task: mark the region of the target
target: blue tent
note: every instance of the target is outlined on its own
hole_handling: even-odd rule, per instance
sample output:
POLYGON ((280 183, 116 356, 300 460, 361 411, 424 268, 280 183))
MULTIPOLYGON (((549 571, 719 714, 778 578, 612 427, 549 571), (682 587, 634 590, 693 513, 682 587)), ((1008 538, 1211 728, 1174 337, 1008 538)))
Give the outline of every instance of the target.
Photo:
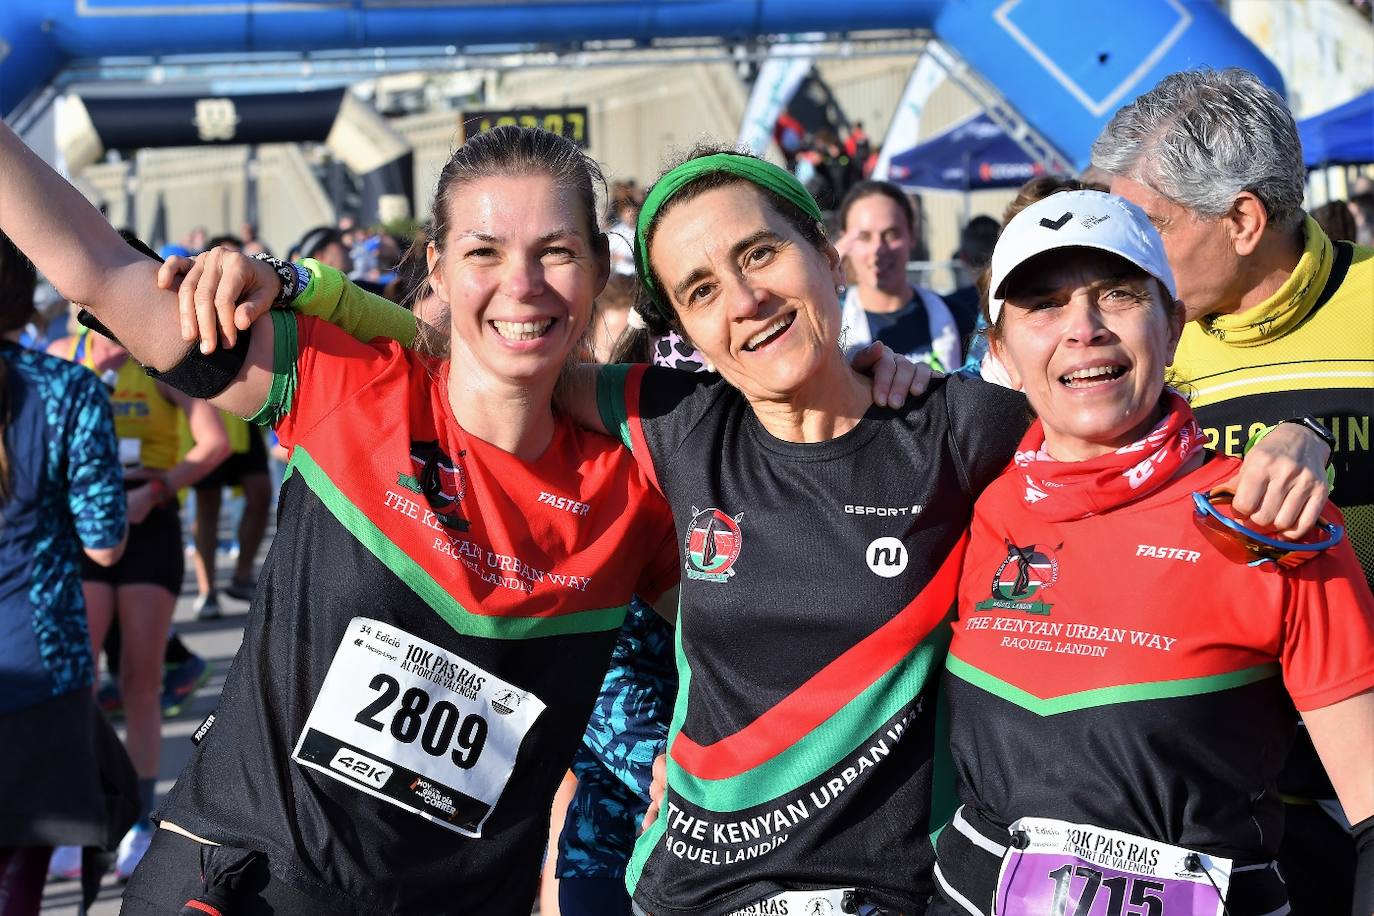
POLYGON ((889 177, 891 181, 908 188, 960 191, 1018 187, 1028 179, 1044 173, 1044 167, 1030 157, 984 112, 956 124, 905 152, 894 155, 889 164, 889 177))
POLYGON ((1331 165, 1363 164, 1374 163, 1374 89, 1337 107, 1301 121, 1298 126, 1306 166, 1310 169, 1331 165))

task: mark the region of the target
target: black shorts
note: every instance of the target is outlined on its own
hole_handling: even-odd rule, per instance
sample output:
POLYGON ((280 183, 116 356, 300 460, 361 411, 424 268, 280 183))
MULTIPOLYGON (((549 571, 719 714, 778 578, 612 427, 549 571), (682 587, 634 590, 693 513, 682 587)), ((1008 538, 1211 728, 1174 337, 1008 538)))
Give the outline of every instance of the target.
POLYGON ((194 485, 195 490, 200 491, 239 486, 244 478, 258 474, 266 475, 268 471, 268 456, 262 433, 258 428, 250 426, 248 430, 249 447, 246 451, 233 453, 208 474, 194 485))
POLYGON ((228 916, 268 916, 286 914, 293 916, 337 916, 341 911, 337 903, 314 899, 293 886, 277 879, 270 873, 268 859, 264 854, 231 847, 206 845, 165 829, 157 829, 148 850, 125 889, 121 912, 122 916, 178 916, 188 901, 213 895, 218 909, 228 916))
POLYGON ((4 793, 4 804, 0 806, 0 846, 45 846, 70 845, 114 848, 138 815, 137 777, 119 739, 95 703, 89 686, 84 686, 26 709, 0 714, 0 745, 23 750, 0 755, 0 786, 4 793))
POLYGON ((181 592, 185 561, 178 503, 173 501, 152 509, 143 522, 130 527, 127 547, 121 559, 111 567, 101 566, 82 554, 82 581, 107 583, 113 586, 140 584, 158 585, 177 596, 181 592))

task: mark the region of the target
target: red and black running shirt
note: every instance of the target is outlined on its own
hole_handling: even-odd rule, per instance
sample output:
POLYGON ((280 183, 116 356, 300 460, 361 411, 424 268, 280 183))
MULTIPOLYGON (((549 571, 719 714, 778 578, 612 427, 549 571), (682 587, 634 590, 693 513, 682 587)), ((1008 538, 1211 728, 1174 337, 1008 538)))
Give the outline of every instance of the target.
MULTIPOLYGON (((1208 490, 1236 473, 1239 460, 1214 456, 1205 465, 1137 501, 1083 520, 1050 523, 1025 505, 1023 476, 1012 471, 990 486, 977 503, 960 587, 959 616, 948 661, 951 737, 961 800, 973 816, 1001 830, 1021 816, 1047 817, 1119 830, 1243 862, 1269 862, 1278 850, 1284 815, 1274 783, 1297 727, 1294 711, 1324 707, 1374 687, 1374 601, 1348 541, 1291 571, 1250 567, 1212 545, 1193 521, 1192 492, 1208 490)), ((958 831, 946 829, 939 839, 941 873, 966 899, 991 901, 997 868, 986 869, 981 887, 945 868, 946 842, 959 844, 958 831)))
POLYGON ((325 322, 275 311, 276 351, 273 391, 262 416, 277 416, 276 433, 292 451, 276 533, 245 633, 210 728, 159 814, 162 818, 214 842, 265 852, 274 876, 347 913, 528 915, 533 905, 553 794, 579 743, 632 594, 656 598, 678 579, 676 543, 666 505, 627 452, 612 439, 580 430, 561 418, 544 456, 527 463, 464 432, 451 413, 446 386, 449 364, 424 360, 389 340, 363 344, 325 322), (525 737, 508 780, 478 839, 462 836, 292 761, 292 753, 347 625, 354 616, 371 617, 442 647, 541 699, 547 705, 525 737))
POLYGON ((638 844, 626 878, 639 905, 656 916, 725 913, 782 889, 857 887, 868 900, 898 911, 915 912, 930 894, 932 793, 938 676, 945 652, 963 542, 975 495, 1004 468, 1028 422, 1023 396, 979 381, 947 378, 900 410, 871 409, 849 433, 819 444, 781 442, 764 430, 743 396, 717 376, 623 365, 603 368, 598 393, 606 428, 617 430, 672 505, 683 562, 677 649, 680 687, 669 735, 667 792, 661 815, 638 844))

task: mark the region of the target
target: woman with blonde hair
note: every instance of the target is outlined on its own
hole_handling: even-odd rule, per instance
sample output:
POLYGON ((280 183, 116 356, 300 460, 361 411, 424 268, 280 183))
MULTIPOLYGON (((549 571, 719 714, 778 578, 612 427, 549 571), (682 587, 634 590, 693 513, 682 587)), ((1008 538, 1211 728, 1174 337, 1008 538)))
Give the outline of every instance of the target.
POLYGON ((217 709, 197 733, 198 748, 157 814, 160 828, 124 896, 125 914, 228 913, 474 913, 528 916, 532 904, 554 790, 579 739, 632 593, 655 601, 676 583, 676 541, 666 507, 629 455, 607 438, 586 433, 553 409, 552 394, 609 272, 605 237, 595 227, 596 166, 571 141, 540 131, 500 127, 459 147, 440 175, 428 259, 434 289, 451 305, 451 362, 421 357, 387 339, 362 344, 324 322, 282 311, 212 356, 187 347, 178 332, 176 295, 156 290, 157 264, 129 249, 88 203, 5 128, 0 128, 0 225, 68 297, 79 301, 165 383, 274 428, 292 453, 277 533, 217 709))

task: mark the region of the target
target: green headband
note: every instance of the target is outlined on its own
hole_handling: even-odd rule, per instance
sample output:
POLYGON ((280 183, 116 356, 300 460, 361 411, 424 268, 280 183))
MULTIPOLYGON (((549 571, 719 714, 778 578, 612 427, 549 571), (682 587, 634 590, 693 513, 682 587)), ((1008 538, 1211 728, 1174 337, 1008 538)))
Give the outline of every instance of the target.
POLYGON ((671 318, 672 312, 665 298, 655 285, 651 275, 646 241, 648 229, 660 211, 683 187, 704 175, 723 172, 738 176, 789 201, 818 223, 823 221, 821 210, 814 199, 793 175, 777 165, 749 156, 732 153, 720 153, 690 160, 671 170, 655 183, 640 211, 634 249, 639 279, 663 318, 671 318))

